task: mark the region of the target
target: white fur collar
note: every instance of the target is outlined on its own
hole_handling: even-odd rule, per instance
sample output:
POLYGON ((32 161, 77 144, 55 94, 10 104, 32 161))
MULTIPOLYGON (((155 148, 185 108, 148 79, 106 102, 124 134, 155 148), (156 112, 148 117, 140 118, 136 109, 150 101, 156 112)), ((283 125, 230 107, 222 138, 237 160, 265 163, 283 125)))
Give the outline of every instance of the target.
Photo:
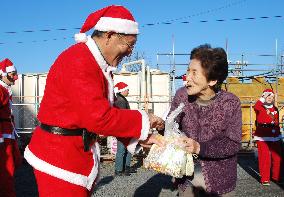
POLYGON ((273 108, 275 106, 272 104, 268 105, 264 104, 265 108, 273 108))
POLYGON ((113 105, 114 101, 114 90, 113 92, 114 87, 114 83, 112 77, 110 73, 111 72, 116 70, 116 68, 108 65, 101 53, 98 47, 93 39, 89 36, 88 35, 88 39, 86 43, 87 46, 94 57, 99 65, 102 71, 108 82, 108 99, 111 105, 113 105))
POLYGON ((7 88, 8 93, 9 91, 9 96, 13 95, 12 94, 12 90, 11 86, 7 85, 4 81, 0 80, 0 85, 4 87, 6 90, 7 88))

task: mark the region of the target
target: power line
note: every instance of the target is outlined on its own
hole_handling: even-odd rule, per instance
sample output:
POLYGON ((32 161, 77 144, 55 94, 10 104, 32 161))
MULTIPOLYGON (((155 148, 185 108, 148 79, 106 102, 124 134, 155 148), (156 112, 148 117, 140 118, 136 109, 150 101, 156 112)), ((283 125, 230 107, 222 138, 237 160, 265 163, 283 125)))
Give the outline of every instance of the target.
MULTIPOLYGON (((280 15, 276 15, 274 16, 270 16, 252 17, 240 18, 222 19, 208 20, 204 20, 196 21, 201 23, 210 22, 219 22, 234 21, 251 20, 268 19, 278 18, 282 18, 284 16, 280 15)), ((13 31, 9 31, 3 33, 10 34, 16 34, 22 32, 27 33, 42 32, 59 31, 76 30, 81 29, 79 28, 59 28, 55 29, 50 29, 32 30, 23 30, 19 32, 13 31)), ((141 26, 142 27, 149 26, 153 26, 159 23, 149 23, 141 26)), ((168 25, 175 24, 172 22, 163 22, 159 24, 163 24, 168 25)), ((186 24, 192 22, 190 21, 183 21, 179 23, 186 24)))
POLYGON ((181 17, 174 19, 167 20, 162 22, 151 23, 143 25, 141 26, 144 27, 146 26, 149 25, 147 26, 151 25, 149 26, 164 24, 171 24, 179 20, 182 20, 203 15, 206 14, 208 14, 219 11, 223 9, 224 9, 240 4, 248 0, 240 0, 238 1, 232 2, 228 4, 224 5, 220 7, 207 10, 199 12, 195 14, 187 16, 181 17))
MULTIPOLYGON (((172 24, 169 22, 172 22, 188 18, 190 18, 203 15, 203 14, 207 14, 221 10, 227 8, 240 4, 248 0, 239 0, 225 5, 217 8, 211 9, 204 11, 202 11, 198 13, 191 15, 174 19, 166 20, 168 21, 154 23, 150 23, 151 25, 165 24, 172 24)), ((82 28, 76 27, 74 28, 64 28, 50 29, 32 30, 22 30, 21 32, 27 33, 40 32, 48 32, 56 30, 57 31, 65 31, 70 29, 77 30, 82 28)), ((3 33, 10 34, 15 34, 19 32, 13 31, 8 31, 3 33)), ((146 25, 142 25, 141 27, 143 27, 148 24, 144 24, 146 25)))
MULTIPOLYGON (((64 37, 62 38, 56 38, 50 39, 36 40, 26 42, 24 41, 17 41, 14 43, 18 44, 31 43, 29 42, 36 43, 43 42, 54 41, 61 40, 65 40, 69 38, 75 38, 73 37, 64 37)), ((6 43, 0 42, 0 46, 6 44, 8 43, 6 43)))
POLYGON ((49 29, 33 30, 23 30, 19 32, 13 31, 8 31, 3 33, 10 34, 16 34, 21 32, 26 33, 42 32, 58 31, 62 31, 73 30, 77 30, 82 28, 59 28, 55 29, 49 29))
MULTIPOLYGON (((202 23, 213 22, 211 21, 215 22, 238 21, 247 20, 272 19, 279 18, 283 18, 283 16, 281 15, 277 15, 273 16, 269 16, 253 17, 240 18, 222 19, 208 20, 204 20, 196 21, 202 23)), ((24 30, 21 32, 29 33, 33 33, 38 31, 43 32, 48 32, 56 30, 59 31, 66 31, 71 29, 65 28, 58 28, 56 29, 51 29, 33 30, 24 30)), ((20 32, 11 31, 8 31, 3 33, 10 34, 16 34, 20 32)), ((141 27, 149 26, 153 26, 157 24, 152 23, 154 24, 146 24, 143 26, 141 27)), ((168 25, 175 24, 172 22, 167 22, 165 23, 162 24, 168 25)), ((190 23, 190 21, 183 21, 179 23, 186 24, 190 23)), ((47 40, 44 40, 40 41, 31 41, 34 42, 44 42, 49 41, 47 40)), ((0 46, 6 44, 5 42, 0 42, 0 46)), ((15 43, 18 43, 20 44, 25 42, 22 41, 19 41, 15 43)), ((73 29, 81 29, 79 28, 70 28, 73 29)), ((52 39, 49 39, 52 40, 56 40, 56 38, 52 39)), ((62 38, 65 39, 67 38, 62 38)))

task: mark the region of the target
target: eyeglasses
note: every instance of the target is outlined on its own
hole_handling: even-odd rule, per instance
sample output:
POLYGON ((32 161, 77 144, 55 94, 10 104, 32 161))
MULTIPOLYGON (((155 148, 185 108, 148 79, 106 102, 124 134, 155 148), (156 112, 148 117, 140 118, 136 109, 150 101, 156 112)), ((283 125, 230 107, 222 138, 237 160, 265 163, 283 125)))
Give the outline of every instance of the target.
POLYGON ((127 45, 130 50, 132 51, 134 49, 135 45, 135 42, 134 44, 130 44, 121 34, 117 34, 118 38, 126 45, 127 45))

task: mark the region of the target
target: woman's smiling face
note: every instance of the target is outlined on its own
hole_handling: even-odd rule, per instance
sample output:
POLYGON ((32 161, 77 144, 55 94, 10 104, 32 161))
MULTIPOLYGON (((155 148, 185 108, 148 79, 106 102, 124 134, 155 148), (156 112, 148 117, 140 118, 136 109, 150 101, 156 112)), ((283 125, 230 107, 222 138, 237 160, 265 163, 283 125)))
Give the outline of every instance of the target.
POLYGON ((188 68, 187 72, 187 76, 186 78, 187 82, 186 86, 188 95, 196 95, 205 93, 210 87, 210 85, 209 87, 210 82, 208 82, 203 69, 200 61, 196 59, 192 59, 188 68))

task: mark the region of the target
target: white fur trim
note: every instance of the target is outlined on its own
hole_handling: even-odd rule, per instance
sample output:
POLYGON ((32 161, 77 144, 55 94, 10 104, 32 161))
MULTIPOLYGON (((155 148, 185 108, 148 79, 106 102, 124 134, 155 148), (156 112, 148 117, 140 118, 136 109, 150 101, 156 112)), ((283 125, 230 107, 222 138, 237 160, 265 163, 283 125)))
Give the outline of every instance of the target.
POLYGON ((12 65, 13 66, 10 66, 6 67, 6 71, 7 73, 11 72, 16 71, 16 67, 12 65))
MULTIPOLYGON (((12 97, 12 90, 11 86, 6 84, 4 81, 0 80, 0 85, 4 87, 8 92, 10 97, 11 95, 12 97)), ((11 109, 12 109, 12 108, 11 107, 11 109)))
POLYGON ((263 103, 265 102, 265 98, 261 97, 259 100, 263 103))
POLYGON ((275 95, 271 92, 263 92, 262 97, 266 98, 267 97, 271 95, 273 96, 275 95))
POLYGON ((118 88, 116 87, 114 87, 114 93, 118 93, 118 88))
MULTIPOLYGON (((269 108, 273 108, 275 106, 273 105, 264 105, 264 107, 268 109, 269 108)), ((272 112, 272 114, 273 114, 273 113, 272 112)))
POLYGON ((114 89, 115 94, 116 93, 120 93, 126 90, 130 90, 129 89, 128 85, 127 87, 123 88, 119 90, 118 89, 116 86, 114 89))
POLYGON ((55 166, 44 161, 39 158, 31 152, 28 146, 26 148, 24 154, 24 156, 28 163, 36 169, 49 175, 55 177, 73 184, 81 186, 86 188, 89 190, 91 190, 93 184, 98 174, 99 168, 99 157, 100 155, 97 143, 91 147, 92 154, 93 152, 94 165, 89 175, 87 176, 84 175, 71 172, 55 166))
POLYGON ((0 143, 3 143, 4 142, 4 138, 0 138, 0 143))
POLYGON ((88 36, 88 39, 86 43, 87 46, 94 57, 102 70, 105 71, 109 65, 107 63, 101 53, 98 47, 95 42, 91 37, 92 36, 88 36))
POLYGON ((106 71, 106 72, 103 71, 104 74, 107 79, 109 87, 108 85, 108 98, 110 102, 111 106, 113 106, 114 102, 114 82, 112 77, 110 73, 111 72, 115 71, 117 69, 114 67, 108 66, 107 70, 106 71))
POLYGON ((139 153, 139 151, 143 148, 138 144, 139 142, 139 140, 134 138, 132 138, 129 143, 127 147, 127 150, 132 154, 139 153))
POLYGON ((142 141, 147 139, 148 136, 150 131, 150 123, 148 115, 145 111, 141 110, 137 110, 141 113, 142 117, 142 126, 141 133, 139 139, 139 140, 143 140, 142 141))
POLYGON ((7 73, 6 73, 1 70, 0 71, 0 75, 5 76, 7 76, 7 73))
POLYGON ((113 31, 117 33, 130 34, 138 34, 139 32, 138 27, 138 23, 131 20, 123 19, 119 18, 105 17, 101 17, 99 21, 97 23, 94 28, 96 30, 107 32, 108 31, 113 31))
POLYGON ((81 42, 86 43, 88 39, 88 38, 86 34, 84 33, 77 33, 79 34, 75 34, 74 36, 76 43, 83 43, 81 42))
POLYGON ((262 141, 266 141, 273 142, 281 140, 283 137, 284 139, 284 136, 280 135, 276 137, 262 137, 254 136, 254 140, 262 141))
POLYGON ((113 93, 114 83, 112 77, 110 74, 110 72, 112 72, 116 70, 118 68, 109 66, 106 62, 95 42, 90 36, 88 36, 88 40, 86 43, 86 44, 96 60, 102 70, 102 71, 108 82, 108 91, 109 89, 108 98, 111 105, 112 106, 113 106, 114 100, 114 91, 113 93))

